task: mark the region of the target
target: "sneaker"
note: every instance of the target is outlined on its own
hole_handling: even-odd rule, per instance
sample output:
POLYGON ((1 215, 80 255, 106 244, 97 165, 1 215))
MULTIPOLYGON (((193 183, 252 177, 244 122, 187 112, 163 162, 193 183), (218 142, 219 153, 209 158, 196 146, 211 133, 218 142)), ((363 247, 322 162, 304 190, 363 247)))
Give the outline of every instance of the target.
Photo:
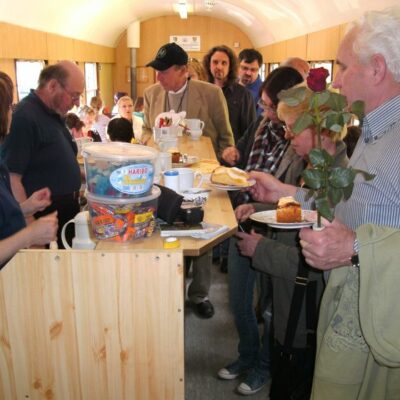
POLYGON ((245 380, 236 388, 238 392, 243 395, 251 395, 256 393, 262 389, 267 383, 269 379, 269 372, 261 371, 258 369, 252 369, 249 373, 245 380))
POLYGON ((218 373, 218 377, 221 379, 228 380, 232 380, 243 374, 249 370, 250 368, 242 363, 241 361, 237 360, 236 361, 219 370, 218 373))

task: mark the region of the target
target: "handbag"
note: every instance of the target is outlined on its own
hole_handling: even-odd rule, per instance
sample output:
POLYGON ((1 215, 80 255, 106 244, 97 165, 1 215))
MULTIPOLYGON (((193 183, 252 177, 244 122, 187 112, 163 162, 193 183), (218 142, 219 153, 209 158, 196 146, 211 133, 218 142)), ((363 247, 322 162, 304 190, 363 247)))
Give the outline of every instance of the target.
POLYGON ((298 271, 291 303, 286 330, 284 344, 275 341, 272 351, 272 380, 270 394, 270 400, 309 400, 311 393, 315 359, 317 314, 317 294, 316 281, 309 282, 308 277, 308 270, 304 258, 301 256, 298 267, 298 271), (301 309, 305 300, 306 304, 306 313, 307 343, 305 348, 296 348, 292 347, 301 309))

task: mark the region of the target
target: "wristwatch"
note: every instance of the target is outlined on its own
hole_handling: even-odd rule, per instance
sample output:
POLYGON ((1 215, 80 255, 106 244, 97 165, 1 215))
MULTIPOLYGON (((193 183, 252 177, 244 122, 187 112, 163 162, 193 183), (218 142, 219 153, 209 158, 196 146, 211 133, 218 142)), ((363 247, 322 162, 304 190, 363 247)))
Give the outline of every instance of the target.
POLYGON ((358 240, 356 237, 353 244, 353 247, 354 253, 351 258, 351 262, 353 267, 358 268, 360 267, 359 256, 358 258, 359 246, 358 240))

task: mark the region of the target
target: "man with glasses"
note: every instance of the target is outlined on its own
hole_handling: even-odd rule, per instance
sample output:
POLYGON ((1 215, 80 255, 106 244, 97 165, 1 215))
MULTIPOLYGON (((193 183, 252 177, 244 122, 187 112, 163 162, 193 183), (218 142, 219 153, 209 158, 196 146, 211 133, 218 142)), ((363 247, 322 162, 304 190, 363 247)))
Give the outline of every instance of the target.
MULTIPOLYGON (((73 63, 69 61, 62 61, 57 64, 46 67, 40 74, 37 89, 32 91, 17 105, 13 118, 9 134, 3 146, 2 153, 10 172, 12 190, 16 199, 21 203, 34 192, 40 188, 48 187, 52 195, 52 204, 44 210, 34 215, 34 219, 57 210, 59 220, 58 241, 59 248, 63 248, 60 236, 61 230, 65 223, 76 215, 79 211, 80 169, 76 159, 77 147, 65 124, 64 116, 74 105, 79 106, 80 96, 84 89, 84 76, 81 70, 73 63)), ((32 216, 28 222, 34 221, 32 216)))
MULTIPOLYGON (((263 63, 263 58, 261 53, 254 49, 245 49, 240 52, 238 57, 240 62, 239 69, 239 83, 247 88, 251 93, 256 104, 257 104, 260 98, 260 89, 262 82, 259 71, 263 63)), ((258 104, 256 109, 258 117, 262 113, 263 109, 258 104)))

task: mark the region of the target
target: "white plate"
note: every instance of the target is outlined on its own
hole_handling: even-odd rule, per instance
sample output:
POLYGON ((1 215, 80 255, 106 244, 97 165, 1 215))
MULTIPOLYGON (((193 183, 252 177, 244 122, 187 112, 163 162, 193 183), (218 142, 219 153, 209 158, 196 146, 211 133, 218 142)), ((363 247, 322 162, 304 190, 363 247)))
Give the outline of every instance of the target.
POLYGON ((312 226, 316 222, 314 219, 311 221, 306 221, 305 219, 315 218, 315 211, 309 210, 302 210, 302 216, 303 222, 295 223, 280 223, 276 222, 276 210, 267 210, 269 211, 264 211, 253 213, 255 214, 250 215, 250 219, 257 222, 264 223, 274 228, 283 229, 297 229, 312 226))
POLYGON ((176 168, 179 167, 186 167, 191 165, 199 161, 199 157, 195 156, 192 156, 188 155, 185 162, 173 163, 172 162, 172 167, 176 168))
POLYGON ((208 185, 213 188, 221 190, 230 191, 236 191, 246 189, 254 185, 257 182, 253 179, 251 179, 248 181, 249 185, 247 186, 228 185, 213 183, 214 182, 209 182, 208 185))

